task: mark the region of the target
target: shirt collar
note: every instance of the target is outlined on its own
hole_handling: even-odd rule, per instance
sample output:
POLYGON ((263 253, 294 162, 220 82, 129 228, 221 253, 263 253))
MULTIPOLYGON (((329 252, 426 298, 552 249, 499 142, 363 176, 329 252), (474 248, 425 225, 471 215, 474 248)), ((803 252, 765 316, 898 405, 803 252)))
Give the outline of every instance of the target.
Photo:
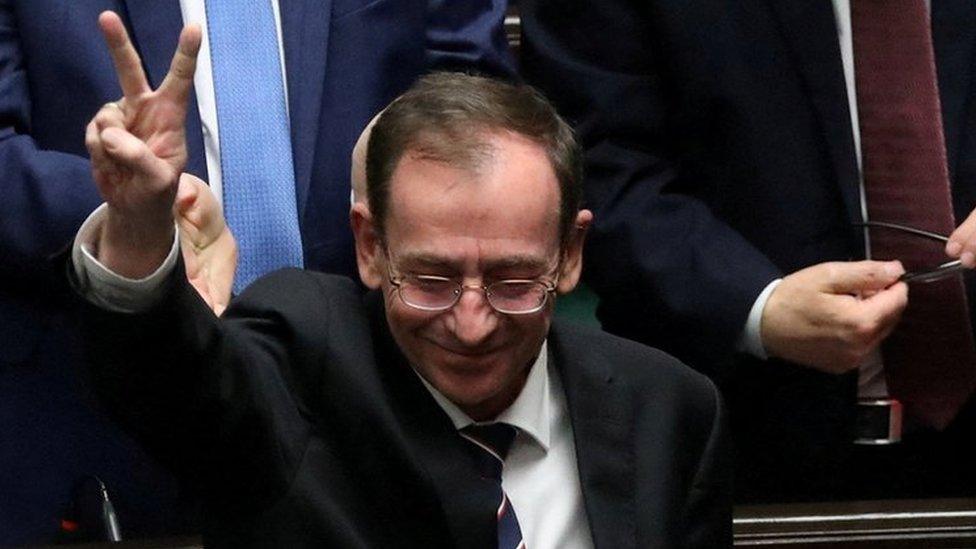
MULTIPOLYGON (((514 426, 524 432, 544 450, 548 451, 550 444, 550 433, 551 401, 549 387, 549 378, 546 341, 544 341, 539 353, 530 370, 524 387, 513 403, 493 420, 484 423, 504 422, 514 426)), ((451 401, 431 385, 418 373, 419 378, 438 404, 449 417, 457 430, 477 423, 461 410, 451 401)))

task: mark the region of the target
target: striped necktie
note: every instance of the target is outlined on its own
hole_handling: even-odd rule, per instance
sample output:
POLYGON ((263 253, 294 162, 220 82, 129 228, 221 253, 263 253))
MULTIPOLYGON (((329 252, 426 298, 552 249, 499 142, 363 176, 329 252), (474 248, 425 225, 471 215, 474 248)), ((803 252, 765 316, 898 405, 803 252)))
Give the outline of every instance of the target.
POLYGON ((289 126, 275 21, 271 0, 211 0, 206 2, 207 19, 216 103, 225 217, 238 242, 239 262, 233 290, 238 293, 257 277, 277 268, 304 265, 298 220, 289 126))
POLYGON ((459 434, 470 443, 468 448, 483 478, 493 480, 497 489, 496 494, 497 540, 499 549, 526 549, 518 520, 509 500, 502 487, 502 472, 504 461, 517 433, 516 427, 502 423, 496 423, 487 425, 471 425, 461 430, 459 434))
MULTIPOLYGON (((954 229, 954 223, 929 16, 924 0, 853 0, 851 9, 856 83, 863 157, 863 171, 868 217, 873 221, 897 223, 947 235, 954 229)), ((908 412, 929 425, 944 429, 970 394, 976 382, 976 356, 963 282, 959 276, 939 281, 911 285, 909 303, 897 328, 882 346, 887 383, 892 395, 905 403, 908 412)), ((901 259, 908 270, 929 267, 947 260, 941 246, 896 232, 882 230, 871 232, 872 255, 876 259, 901 259)))

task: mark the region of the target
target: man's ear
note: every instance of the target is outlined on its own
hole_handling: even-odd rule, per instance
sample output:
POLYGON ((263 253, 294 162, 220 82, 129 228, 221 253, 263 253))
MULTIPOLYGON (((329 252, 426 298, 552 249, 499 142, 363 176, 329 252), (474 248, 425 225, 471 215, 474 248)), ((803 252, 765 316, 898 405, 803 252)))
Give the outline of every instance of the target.
POLYGON ((583 257, 583 250, 586 233, 592 221, 593 215, 589 210, 584 209, 579 211, 575 220, 573 232, 565 246, 556 290, 560 294, 566 294, 573 290, 580 280, 583 257))
POLYGON ((382 244, 367 205, 363 202, 355 202, 350 209, 350 222, 354 234, 358 272, 364 285, 371 289, 378 289, 382 283, 384 271, 381 264, 382 244))

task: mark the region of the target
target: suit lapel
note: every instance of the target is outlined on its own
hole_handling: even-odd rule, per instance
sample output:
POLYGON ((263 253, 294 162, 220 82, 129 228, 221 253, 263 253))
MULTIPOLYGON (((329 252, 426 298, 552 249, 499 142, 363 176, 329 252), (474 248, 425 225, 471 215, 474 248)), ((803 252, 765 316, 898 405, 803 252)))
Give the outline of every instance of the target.
MULTIPOLYGON (((140 55, 150 84, 154 89, 160 85, 167 73, 178 42, 178 38, 183 25, 179 2, 175 0, 160 2, 149 0, 125 0, 130 33, 136 48, 140 55)), ((189 156, 186 171, 207 181, 206 159, 196 97, 195 93, 190 96, 186 123, 187 143, 189 156)))
POLYGON ((381 294, 372 292, 365 298, 372 322, 377 351, 376 356, 393 408, 393 420, 402 426, 404 437, 403 446, 408 448, 419 475, 425 478, 436 494, 452 540, 457 547, 487 549, 494 547, 496 521, 491 484, 481 479, 452 422, 427 391, 397 346, 388 329, 381 294))
POLYGON ((862 220, 858 186, 857 169, 843 65, 841 59, 836 19, 830 0, 766 0, 775 14, 819 119, 824 133, 825 142, 849 218, 853 222, 862 220))
POLYGON ((414 450, 417 457, 416 461, 425 472, 438 496, 451 536, 457 547, 489 549, 494 546, 496 527, 495 509, 492 503, 494 496, 490 482, 480 478, 469 455, 462 446, 463 442, 449 419, 433 400, 417 379, 409 380, 414 386, 414 404, 418 413, 417 420, 412 426, 418 428, 413 432, 414 450))
POLYGON ((296 184, 296 195, 301 220, 307 199, 318 131, 327 58, 331 17, 331 0, 279 0, 280 13, 287 80, 292 145, 296 184))
POLYGON ((965 119, 966 100, 971 86, 974 49, 976 42, 976 4, 971 0, 932 0, 931 7, 932 31, 938 71, 938 82, 948 158, 949 173, 954 175, 958 163, 961 134, 965 119))
POLYGON ((636 527, 634 451, 624 396, 601 358, 573 343, 571 337, 564 338, 557 322, 549 333, 549 349, 563 384, 575 439, 577 460, 585 508, 596 547, 633 548, 636 542, 636 527))

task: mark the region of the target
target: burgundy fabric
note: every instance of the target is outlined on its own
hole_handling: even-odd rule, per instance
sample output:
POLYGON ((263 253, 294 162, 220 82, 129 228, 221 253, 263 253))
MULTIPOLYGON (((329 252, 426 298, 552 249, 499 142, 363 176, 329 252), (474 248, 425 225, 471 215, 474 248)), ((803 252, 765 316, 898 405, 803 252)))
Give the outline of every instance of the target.
MULTIPOLYGON (((866 200, 869 220, 903 224, 948 235, 954 224, 928 9, 923 0, 852 0, 851 8, 856 84, 866 200)), ((911 284, 909 292, 909 304, 897 328, 882 346, 889 392, 904 403, 909 415, 934 427, 943 428, 950 422, 976 385, 976 357, 962 277, 955 276, 935 282, 911 284)), ((886 228, 871 228, 870 243, 873 259, 901 259, 908 270, 931 267, 948 260, 941 244, 886 228)))

